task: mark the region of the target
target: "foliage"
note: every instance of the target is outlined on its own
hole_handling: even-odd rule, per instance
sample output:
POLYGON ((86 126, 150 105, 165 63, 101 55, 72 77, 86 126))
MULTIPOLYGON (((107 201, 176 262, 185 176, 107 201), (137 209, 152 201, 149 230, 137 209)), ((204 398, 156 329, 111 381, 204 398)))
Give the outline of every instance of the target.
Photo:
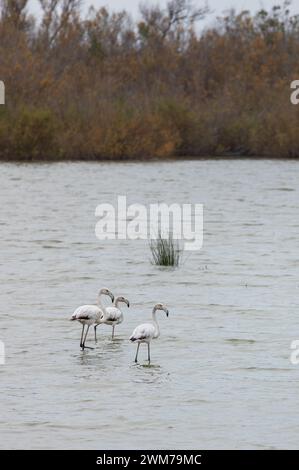
POLYGON ((181 252, 179 248, 178 241, 174 241, 172 234, 169 234, 168 238, 163 238, 160 232, 157 238, 150 241, 150 248, 152 256, 152 263, 159 266, 169 266, 176 267, 179 265, 181 252))
POLYGON ((135 24, 126 11, 111 13, 105 8, 91 8, 87 18, 81 16, 79 0, 41 0, 42 20, 38 22, 29 13, 27 0, 0 0, 0 77, 6 84, 6 105, 0 111, 0 158, 28 160, 37 159, 111 159, 238 155, 253 156, 299 157, 299 109, 290 103, 290 82, 299 78, 299 65, 297 58, 299 43, 299 15, 290 15, 289 1, 268 11, 261 10, 254 17, 245 11, 237 13, 233 10, 218 20, 217 24, 200 32, 195 23, 207 14, 207 7, 194 8, 190 0, 170 0, 165 8, 144 6, 140 9, 140 19, 135 24))

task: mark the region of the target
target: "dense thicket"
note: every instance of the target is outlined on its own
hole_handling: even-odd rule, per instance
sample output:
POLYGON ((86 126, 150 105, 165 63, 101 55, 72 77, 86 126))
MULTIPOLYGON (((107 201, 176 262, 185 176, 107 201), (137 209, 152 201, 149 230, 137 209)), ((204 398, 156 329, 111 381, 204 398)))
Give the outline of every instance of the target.
POLYGON ((41 20, 37 21, 28 13, 28 0, 0 0, 0 78, 6 84, 6 105, 0 107, 0 155, 1 159, 128 158, 140 158, 237 154, 260 156, 299 157, 299 107, 290 104, 290 82, 299 78, 299 16, 292 16, 288 10, 288 2, 267 12, 263 10, 252 17, 247 11, 238 14, 233 11, 199 34, 200 29, 196 24, 207 12, 205 8, 195 10, 188 0, 172 0, 165 9, 141 6, 140 19, 134 23, 126 12, 110 13, 104 8, 97 10, 91 9, 86 19, 81 16, 79 0, 40 0, 43 13, 41 20))

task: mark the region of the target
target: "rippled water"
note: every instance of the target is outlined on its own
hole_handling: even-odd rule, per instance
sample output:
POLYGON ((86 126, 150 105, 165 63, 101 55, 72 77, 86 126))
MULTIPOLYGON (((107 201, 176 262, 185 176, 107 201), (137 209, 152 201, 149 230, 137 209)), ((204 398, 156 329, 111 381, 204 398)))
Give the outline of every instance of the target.
POLYGON ((298 195, 299 163, 292 161, 199 161, 109 164, 82 163, 43 165, 22 165, 2 164, 0 178, 1 212, 1 247, 0 338, 6 344, 6 365, 0 366, 1 399, 0 448, 85 448, 89 449, 124 448, 298 448, 299 394, 299 366, 290 364, 290 341, 299 339, 298 256, 298 195), (189 253, 179 270, 169 271, 151 267, 147 243, 140 241, 98 241, 95 236, 95 208, 99 203, 115 201, 115 194, 128 194, 128 203, 173 202, 198 202, 204 204, 204 245, 201 251, 189 253), (95 302, 97 290, 104 285, 131 300, 131 308, 124 311, 126 321, 116 329, 117 339, 111 343, 109 326, 99 326, 99 340, 94 350, 79 351, 80 325, 69 322, 68 318, 78 305, 95 302), (136 325, 150 318, 152 305, 158 301, 165 302, 170 309, 170 317, 160 316, 161 337, 152 344, 152 367, 146 367, 146 346, 140 347, 140 365, 133 364, 135 348, 127 340, 136 325))

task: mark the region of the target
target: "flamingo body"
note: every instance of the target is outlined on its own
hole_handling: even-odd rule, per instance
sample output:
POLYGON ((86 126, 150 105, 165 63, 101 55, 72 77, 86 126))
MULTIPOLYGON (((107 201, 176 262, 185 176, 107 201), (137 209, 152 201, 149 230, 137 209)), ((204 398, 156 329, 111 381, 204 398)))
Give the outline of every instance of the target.
POLYGON ((73 321, 78 320, 81 324, 86 325, 90 325, 96 322, 103 312, 102 311, 98 306, 94 305, 84 305, 77 308, 71 317, 72 322, 73 321))
POLYGON ((148 343, 153 339, 158 337, 159 333, 156 328, 154 324, 150 323, 145 323, 136 327, 132 334, 130 338, 129 338, 131 342, 143 343, 148 343))
POLYGON ((105 310, 104 318, 104 322, 107 324, 112 325, 116 325, 122 323, 123 319, 123 314, 119 308, 113 307, 107 307, 105 310))
POLYGON ((115 326, 123 322, 124 317, 122 312, 118 306, 119 303, 125 303, 129 308, 129 301, 125 298, 122 296, 118 296, 115 300, 112 306, 106 307, 98 321, 98 323, 102 323, 113 326, 112 327, 112 340, 114 337, 114 332, 115 326))

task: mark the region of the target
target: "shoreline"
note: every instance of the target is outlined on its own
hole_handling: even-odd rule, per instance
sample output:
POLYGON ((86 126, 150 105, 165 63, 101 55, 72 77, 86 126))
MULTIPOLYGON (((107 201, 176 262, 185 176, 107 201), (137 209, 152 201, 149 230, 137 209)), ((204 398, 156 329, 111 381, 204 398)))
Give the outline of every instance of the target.
POLYGON ((251 160, 255 161, 260 160, 291 161, 289 160, 299 161, 299 156, 295 157, 267 156, 249 156, 235 155, 213 156, 189 156, 184 156, 157 157, 141 158, 130 157, 122 158, 68 158, 54 158, 56 159, 44 158, 36 159, 0 158, 0 164, 5 164, 9 163, 16 164, 44 164, 67 163, 126 163, 155 163, 159 162, 163 163, 167 162, 192 161, 197 161, 228 160, 234 161, 247 160, 245 161, 251 160))

